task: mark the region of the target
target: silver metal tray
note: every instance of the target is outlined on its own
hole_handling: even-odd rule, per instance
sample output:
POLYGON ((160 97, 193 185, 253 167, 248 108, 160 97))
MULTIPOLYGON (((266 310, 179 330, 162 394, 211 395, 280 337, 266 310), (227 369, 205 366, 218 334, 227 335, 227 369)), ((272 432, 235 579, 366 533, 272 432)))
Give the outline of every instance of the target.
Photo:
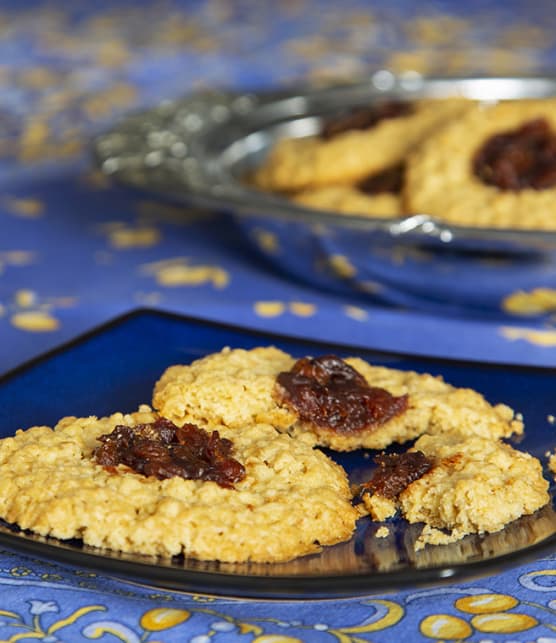
POLYGON ((339 215, 297 206, 282 198, 250 188, 241 179, 258 164, 278 138, 312 135, 318 131, 322 117, 346 107, 368 104, 376 99, 460 96, 488 101, 556 96, 556 77, 426 78, 413 74, 397 77, 382 69, 365 81, 327 88, 294 89, 267 93, 206 92, 193 94, 181 100, 161 103, 151 110, 134 114, 97 138, 93 147, 95 160, 104 173, 120 182, 153 192, 172 200, 233 213, 253 244, 283 269, 316 285, 380 296, 391 303, 417 305, 425 301, 499 310, 505 293, 498 287, 499 273, 485 290, 472 273, 474 258, 484 283, 488 282, 488 267, 484 266, 484 254, 497 253, 520 263, 518 289, 556 286, 556 261, 550 254, 556 251, 556 232, 451 226, 424 213, 397 219, 339 215), (399 255, 400 245, 433 253, 425 270, 421 261, 415 283, 406 283, 408 270, 397 272, 392 253, 399 255), (436 283, 446 272, 446 262, 460 272, 462 258, 475 283, 455 294, 452 289, 436 283), (538 258, 531 263, 531 256, 543 254, 543 283, 539 283, 538 258), (330 259, 339 256, 345 259, 341 268, 330 259))

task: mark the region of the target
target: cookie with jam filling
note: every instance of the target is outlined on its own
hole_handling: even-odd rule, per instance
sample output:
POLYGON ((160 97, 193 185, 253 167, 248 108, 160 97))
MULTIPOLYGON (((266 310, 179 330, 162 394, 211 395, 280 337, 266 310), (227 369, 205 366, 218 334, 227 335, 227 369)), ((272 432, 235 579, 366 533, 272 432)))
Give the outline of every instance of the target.
POLYGON ((401 163, 377 174, 372 175, 354 185, 333 185, 308 189, 293 195, 293 201, 306 207, 343 214, 387 218, 401 216, 402 210, 401 192, 403 184, 404 164, 401 163))
POLYGON ((245 426, 239 432, 223 425, 207 430, 193 425, 177 426, 143 406, 133 414, 116 413, 108 417, 64 418, 53 428, 42 426, 18 431, 15 436, 0 440, 0 518, 41 535, 63 539, 80 538, 86 545, 120 551, 163 556, 184 555, 203 560, 281 562, 321 550, 323 546, 350 539, 359 514, 351 503, 352 497, 345 471, 320 451, 262 424, 245 426))
POLYGON ((334 185, 353 185, 402 162, 410 150, 445 122, 465 112, 469 106, 469 101, 456 98, 440 100, 420 100, 413 102, 388 101, 357 109, 345 115, 335 116, 324 122, 320 135, 301 138, 290 138, 279 140, 261 165, 250 178, 250 182, 260 189, 291 194, 305 190, 334 185))
POLYGON ((556 99, 511 101, 488 106, 478 106, 429 137, 408 159, 403 194, 404 208, 411 213, 425 213, 457 225, 491 228, 556 230, 556 99))
POLYGON ((480 393, 466 388, 456 388, 436 376, 372 365, 356 356, 342 359, 332 355, 296 360, 290 355, 274 347, 259 347, 249 350, 228 348, 185 365, 175 365, 168 368, 155 385, 152 405, 175 423, 191 422, 206 427, 222 424, 238 430, 245 424, 265 422, 301 440, 340 451, 348 451, 360 448, 381 449, 393 443, 403 443, 426 433, 458 432, 477 435, 495 439, 521 433, 524 425, 515 416, 513 410, 504 404, 491 405, 480 393))

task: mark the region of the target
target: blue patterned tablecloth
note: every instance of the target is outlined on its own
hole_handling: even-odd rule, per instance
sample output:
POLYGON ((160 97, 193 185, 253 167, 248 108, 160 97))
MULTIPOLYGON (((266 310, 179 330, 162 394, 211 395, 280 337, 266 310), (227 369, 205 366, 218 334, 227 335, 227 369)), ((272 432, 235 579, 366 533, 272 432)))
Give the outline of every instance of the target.
MULTIPOLYGON (((377 301, 328 293, 294 281, 256 255, 232 220, 224 216, 158 202, 147 195, 112 186, 90 166, 87 151, 91 137, 129 111, 203 87, 264 88, 300 81, 322 82, 360 76, 380 68, 447 73, 530 73, 556 66, 556 15, 550 2, 383 2, 296 0, 283 1, 98 2, 3 2, 0 8, 0 370, 5 371, 127 310, 147 306, 291 335, 422 354, 552 366, 556 365, 556 289, 516 293, 517 305, 504 316, 476 316, 460 310, 448 315, 386 307, 377 301), (545 314, 532 318, 521 314, 532 306, 545 314)), ((556 642, 556 556, 539 560, 503 574, 467 584, 328 602, 247 601, 162 591, 0 551, 0 639, 6 641, 83 641, 170 642, 253 641, 260 643, 391 641, 395 639, 523 643, 556 642)))

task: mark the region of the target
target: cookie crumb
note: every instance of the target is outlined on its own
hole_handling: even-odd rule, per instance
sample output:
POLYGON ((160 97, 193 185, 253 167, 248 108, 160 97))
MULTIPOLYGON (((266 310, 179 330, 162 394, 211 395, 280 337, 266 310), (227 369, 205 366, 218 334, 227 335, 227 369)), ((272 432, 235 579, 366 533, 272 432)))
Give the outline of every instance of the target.
POLYGON ((551 454, 550 452, 546 455, 549 457, 548 464, 549 469, 556 477, 556 450, 555 452, 551 454))
POLYGON ((443 531, 428 524, 425 524, 421 533, 417 540, 416 540, 414 548, 416 552, 424 549, 426 545, 446 545, 460 540, 465 534, 463 534, 457 530, 454 530, 450 532, 443 531))

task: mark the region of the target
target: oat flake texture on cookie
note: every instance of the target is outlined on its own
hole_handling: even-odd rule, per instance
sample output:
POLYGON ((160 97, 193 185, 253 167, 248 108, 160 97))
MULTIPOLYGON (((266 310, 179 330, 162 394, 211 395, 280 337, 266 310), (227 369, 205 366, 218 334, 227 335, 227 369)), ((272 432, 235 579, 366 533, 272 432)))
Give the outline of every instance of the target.
POLYGON ((15 436, 0 440, 0 518, 38 534, 62 539, 81 538, 86 545, 134 553, 168 556, 182 554, 203 560, 272 562, 289 560, 350 538, 359 514, 351 504, 352 497, 345 471, 321 452, 262 423, 243 426, 240 431, 219 425, 219 435, 233 442, 233 456, 245 466, 245 477, 232 488, 224 488, 215 483, 174 477, 162 480, 137 474, 125 466, 103 467, 95 462, 93 451, 99 444, 97 437, 110 433, 118 425, 133 426, 153 423, 158 416, 145 406, 130 414, 116 413, 108 417, 64 418, 53 428, 42 426, 18 431, 15 436))

